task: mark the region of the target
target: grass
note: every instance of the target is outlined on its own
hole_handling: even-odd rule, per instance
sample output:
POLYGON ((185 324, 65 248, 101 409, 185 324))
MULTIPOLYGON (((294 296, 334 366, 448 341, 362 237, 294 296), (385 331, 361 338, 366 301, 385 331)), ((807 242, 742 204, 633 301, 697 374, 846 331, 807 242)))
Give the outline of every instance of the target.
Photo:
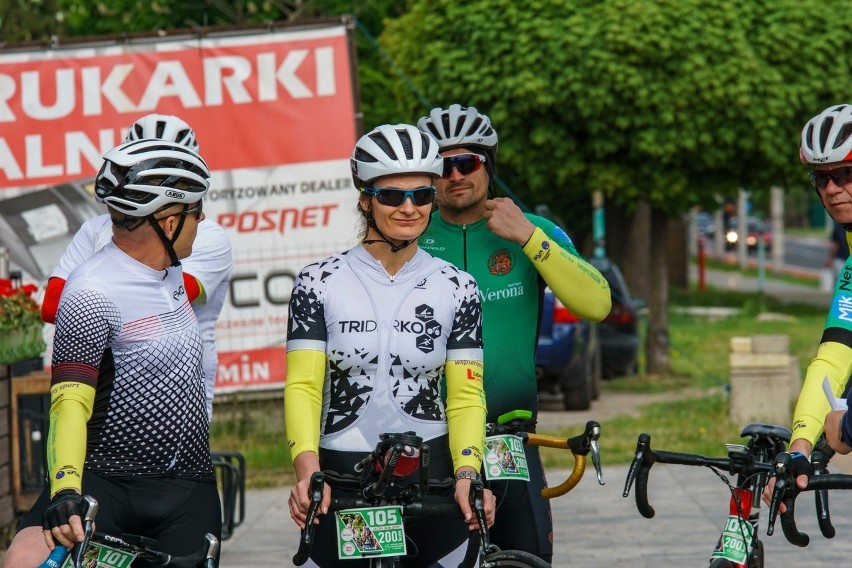
MULTIPOLYGON (((790 354, 797 358, 802 375, 815 353, 825 319, 824 309, 806 305, 782 305, 771 297, 709 289, 705 293, 671 291, 671 306, 734 306, 742 309, 737 315, 716 319, 692 316, 672 310, 669 317, 670 361, 672 373, 664 376, 642 374, 632 377, 609 380, 603 384, 604 392, 646 393, 678 391, 689 388, 693 398, 652 404, 639 408, 639 418, 622 417, 602 422, 601 452, 606 465, 630 463, 637 437, 640 432, 650 432, 655 448, 724 456, 724 443, 738 443, 741 425, 728 422, 727 413, 728 356, 731 337, 761 334, 787 334, 790 340, 790 354), (763 321, 767 312, 783 315, 781 319, 763 321)), ((292 483, 293 478, 281 417, 270 418, 271 411, 264 406, 214 415, 210 444, 214 450, 238 450, 246 455, 248 486, 263 487, 292 483)), ((574 461, 562 451, 542 449, 546 467, 570 467, 574 461)), ((566 437, 577 434, 577 427, 557 433, 566 437)), ((271 407, 279 411, 283 404, 271 407)))

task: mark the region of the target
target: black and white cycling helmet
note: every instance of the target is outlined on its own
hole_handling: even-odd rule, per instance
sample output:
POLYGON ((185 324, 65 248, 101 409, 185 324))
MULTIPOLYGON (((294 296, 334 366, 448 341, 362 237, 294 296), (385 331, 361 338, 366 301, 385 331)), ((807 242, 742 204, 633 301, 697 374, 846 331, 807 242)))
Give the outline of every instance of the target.
POLYGON ((800 158, 803 163, 808 165, 827 164, 848 161, 852 160, 852 105, 837 105, 828 108, 818 115, 812 118, 805 126, 802 132, 800 152, 800 158))
POLYGON ((379 126, 359 139, 356 143, 350 163, 354 182, 357 190, 381 176, 410 173, 424 174, 436 178, 441 177, 443 170, 443 159, 439 153, 439 146, 435 139, 412 125, 397 124, 379 126))
POLYGON ((199 148, 194 131, 184 120, 176 116, 159 114, 154 113, 141 117, 131 125, 124 141, 127 142, 144 139, 158 139, 170 141, 185 146, 197 153, 199 148))
POLYGON ((185 146, 165 140, 145 139, 125 143, 104 154, 104 162, 95 180, 95 195, 100 201, 131 217, 145 217, 169 205, 176 204, 192 204, 198 202, 208 191, 210 173, 207 165, 199 155, 185 146))
POLYGON ((492 160, 497 151, 498 137, 487 116, 478 112, 475 107, 463 107, 458 104, 452 104, 447 109, 433 108, 429 115, 421 118, 417 124, 419 129, 432 135, 439 143, 441 150, 445 150, 458 147, 466 147, 481 148, 488 151, 492 160))

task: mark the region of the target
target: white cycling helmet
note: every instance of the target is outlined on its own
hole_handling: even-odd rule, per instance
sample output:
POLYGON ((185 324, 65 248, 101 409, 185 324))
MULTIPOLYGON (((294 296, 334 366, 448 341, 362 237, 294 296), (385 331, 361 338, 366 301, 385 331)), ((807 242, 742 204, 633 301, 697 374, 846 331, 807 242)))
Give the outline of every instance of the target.
POLYGON ((399 124, 380 126, 360 138, 356 143, 350 163, 354 182, 357 189, 377 178, 388 175, 411 173, 423 174, 436 178, 441 177, 443 170, 443 159, 439 153, 439 147, 434 138, 411 125, 399 124))
POLYGON ((497 151, 498 137, 487 116, 478 112, 475 107, 463 107, 458 104, 452 104, 447 109, 433 108, 429 115, 419 119, 417 125, 419 129, 430 134, 437 140, 441 150, 459 147, 475 147, 484 149, 488 151, 492 160, 497 151))
POLYGON ((132 124, 126 136, 124 141, 128 142, 143 139, 158 139, 170 141, 185 146, 197 153, 199 148, 194 131, 184 120, 176 116, 153 113, 142 117, 132 124))
POLYGON ((828 108, 818 115, 809 120, 802 132, 800 152, 800 159, 804 164, 813 165, 848 161, 852 160, 852 105, 837 105, 828 108))
POLYGON ((192 204, 198 202, 206 193, 209 187, 210 172, 205 162, 197 153, 182 145, 165 140, 145 139, 125 143, 104 154, 104 162, 95 180, 95 195, 100 201, 131 217, 145 217, 171 204, 192 204))

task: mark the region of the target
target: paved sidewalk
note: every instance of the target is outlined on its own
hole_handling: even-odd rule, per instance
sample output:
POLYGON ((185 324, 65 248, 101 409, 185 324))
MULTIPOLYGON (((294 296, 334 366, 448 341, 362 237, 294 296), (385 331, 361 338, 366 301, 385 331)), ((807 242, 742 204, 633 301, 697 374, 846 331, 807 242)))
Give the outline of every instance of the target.
MULTIPOLYGON (((591 470, 571 494, 553 501, 556 565, 592 568, 620 565, 632 568, 671 566, 704 566, 727 519, 729 494, 722 482, 709 469, 656 464, 650 473, 649 498, 657 513, 653 519, 645 519, 636 510, 633 491, 627 499, 622 497, 627 466, 604 467, 605 486, 598 486, 591 470)), ((271 565, 289 567, 298 542, 298 530, 289 517, 286 504, 289 486, 276 489, 252 490, 247 494, 247 519, 231 539, 223 543, 221 562, 222 568, 265 568, 271 565)), ((786 542, 778 525, 776 535, 767 538, 765 524, 759 534, 766 543, 766 566, 792 566, 843 565, 852 557, 852 493, 836 491, 829 495, 837 537, 828 541, 820 535, 814 516, 812 496, 805 494, 797 504, 799 528, 811 536, 811 544, 805 548, 798 548, 786 542)), ((554 483, 567 476, 567 469, 549 472, 549 478, 554 483)))

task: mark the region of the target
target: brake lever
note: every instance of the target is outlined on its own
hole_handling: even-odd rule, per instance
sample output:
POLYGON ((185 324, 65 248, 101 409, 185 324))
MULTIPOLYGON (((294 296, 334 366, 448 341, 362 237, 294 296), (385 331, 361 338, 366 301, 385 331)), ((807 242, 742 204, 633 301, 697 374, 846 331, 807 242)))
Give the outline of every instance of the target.
MULTIPOLYGON (((778 515, 780 505, 791 479, 790 465, 792 459, 789 453, 783 452, 777 455, 775 459, 775 482, 771 498, 768 512, 767 531, 766 535, 771 536, 774 534, 774 525, 778 515)), ((794 484, 796 480, 792 480, 794 484)))
POLYGON ((98 503, 96 499, 88 495, 84 495, 82 500, 86 508, 83 518, 83 526, 84 536, 83 541, 78 544, 75 548, 72 561, 75 568, 81 568, 84 564, 84 560, 85 552, 88 547, 89 542, 94 532, 94 523, 98 510, 98 503))

